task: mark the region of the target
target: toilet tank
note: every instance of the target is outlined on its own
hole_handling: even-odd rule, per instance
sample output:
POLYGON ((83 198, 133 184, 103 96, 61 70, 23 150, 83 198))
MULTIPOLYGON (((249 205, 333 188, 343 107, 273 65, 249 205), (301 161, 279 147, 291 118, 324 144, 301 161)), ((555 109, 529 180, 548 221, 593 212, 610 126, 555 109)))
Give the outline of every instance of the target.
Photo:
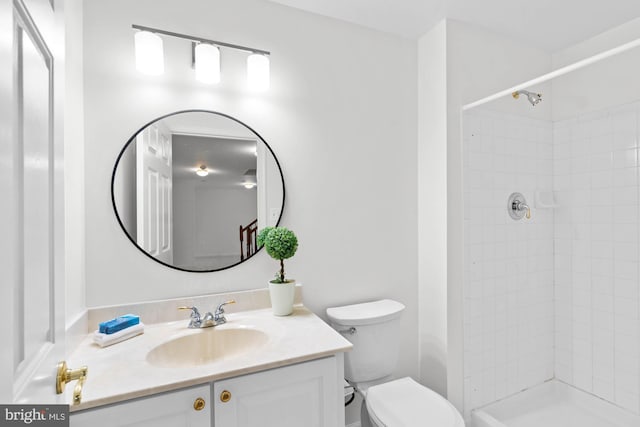
POLYGON ((377 301, 330 308, 326 310, 331 326, 338 331, 353 344, 353 349, 345 354, 345 378, 354 383, 376 380, 391 375, 395 370, 397 363, 399 348, 399 339, 403 334, 398 325, 401 312, 405 309, 404 305, 396 301, 386 299, 377 301))

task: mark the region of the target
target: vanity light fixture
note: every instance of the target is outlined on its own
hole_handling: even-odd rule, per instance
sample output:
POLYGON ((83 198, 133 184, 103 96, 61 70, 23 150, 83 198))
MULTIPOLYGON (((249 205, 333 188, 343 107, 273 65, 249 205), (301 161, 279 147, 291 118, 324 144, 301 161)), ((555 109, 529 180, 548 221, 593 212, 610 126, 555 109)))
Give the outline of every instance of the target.
POLYGON ((201 177, 206 177, 209 173, 209 171, 205 165, 201 165, 196 171, 196 174, 201 177))
POLYGON ((178 38, 190 41, 192 45, 192 64, 195 70, 196 80, 212 84, 220 82, 220 64, 221 48, 240 50, 250 53, 247 59, 247 83, 251 90, 264 91, 270 88, 270 52, 263 50, 193 36, 133 24, 132 28, 137 31, 135 35, 136 53, 136 66, 139 71, 147 74, 158 75, 164 73, 164 61, 161 35, 178 38))
POLYGON ((219 48, 211 44, 205 43, 199 43, 195 45, 194 52, 194 61, 195 75, 197 80, 207 84, 217 84, 220 80, 220 52, 219 48))
POLYGON ((136 68, 139 72, 149 75, 160 75, 164 73, 164 66, 163 43, 162 38, 153 32, 147 31, 138 31, 135 35, 135 46, 136 68))
POLYGON ((247 57, 247 82, 250 89, 258 91, 265 91, 269 89, 270 83, 270 68, 269 57, 263 54, 257 53, 253 53, 247 57))

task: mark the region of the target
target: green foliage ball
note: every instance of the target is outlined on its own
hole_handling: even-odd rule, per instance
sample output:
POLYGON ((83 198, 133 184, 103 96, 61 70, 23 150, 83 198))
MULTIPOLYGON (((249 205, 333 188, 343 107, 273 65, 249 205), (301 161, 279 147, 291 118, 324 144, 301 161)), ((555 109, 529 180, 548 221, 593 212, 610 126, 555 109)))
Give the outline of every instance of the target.
POLYGON ((270 231, 274 229, 274 227, 266 227, 260 231, 257 236, 257 246, 260 248, 264 246, 266 241, 266 238, 270 231))
POLYGON ((290 230, 284 227, 267 227, 261 231, 258 237, 259 246, 261 237, 267 253, 273 258, 277 260, 282 260, 290 258, 295 254, 298 246, 298 241, 296 235, 290 230))

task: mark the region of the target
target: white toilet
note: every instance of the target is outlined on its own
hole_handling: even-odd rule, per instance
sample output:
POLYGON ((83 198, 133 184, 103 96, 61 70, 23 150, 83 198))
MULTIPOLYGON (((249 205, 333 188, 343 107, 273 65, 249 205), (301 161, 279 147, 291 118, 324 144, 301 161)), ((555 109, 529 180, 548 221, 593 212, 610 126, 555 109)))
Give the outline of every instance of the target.
POLYGON ((398 320, 405 307, 400 303, 390 299, 339 307, 328 308, 326 312, 332 326, 353 344, 353 349, 345 354, 345 378, 360 392, 364 398, 361 414, 362 427, 464 427, 464 419, 451 403, 435 392, 407 377, 392 381, 388 381, 396 367, 399 347, 399 339, 403 331, 399 329, 398 320))

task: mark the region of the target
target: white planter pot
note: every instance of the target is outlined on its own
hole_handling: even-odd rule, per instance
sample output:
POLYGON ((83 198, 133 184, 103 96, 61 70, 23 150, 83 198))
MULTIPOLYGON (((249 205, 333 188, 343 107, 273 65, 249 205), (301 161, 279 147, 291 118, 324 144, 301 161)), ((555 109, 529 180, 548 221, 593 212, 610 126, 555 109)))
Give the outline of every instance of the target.
POLYGON ((284 283, 273 283, 269 282, 269 286, 270 296, 273 314, 277 316, 285 316, 290 315, 293 311, 293 307, 295 292, 295 281, 291 280, 290 282, 284 283))

